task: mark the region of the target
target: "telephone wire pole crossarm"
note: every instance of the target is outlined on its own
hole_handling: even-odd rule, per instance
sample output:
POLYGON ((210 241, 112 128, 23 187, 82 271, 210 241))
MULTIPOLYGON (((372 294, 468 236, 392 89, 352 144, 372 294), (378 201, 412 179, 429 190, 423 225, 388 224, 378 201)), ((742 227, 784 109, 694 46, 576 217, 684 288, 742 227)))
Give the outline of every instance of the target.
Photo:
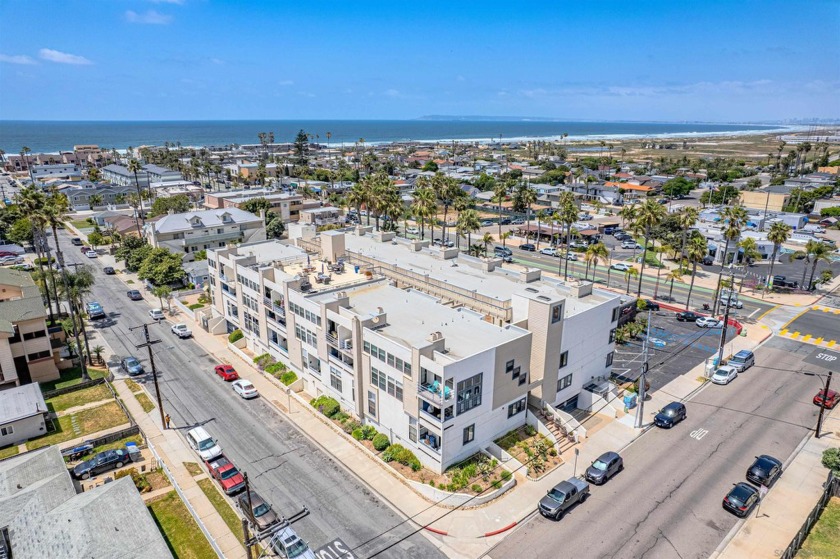
POLYGON ((159 340, 151 340, 150 337, 148 328, 149 324, 147 323, 129 329, 133 331, 140 328, 144 330, 145 343, 136 345, 137 349, 144 347, 148 348, 148 353, 156 396, 157 401, 160 414, 161 424, 162 429, 166 429, 166 423, 158 381, 156 369, 152 349, 152 345, 162 342, 159 340))

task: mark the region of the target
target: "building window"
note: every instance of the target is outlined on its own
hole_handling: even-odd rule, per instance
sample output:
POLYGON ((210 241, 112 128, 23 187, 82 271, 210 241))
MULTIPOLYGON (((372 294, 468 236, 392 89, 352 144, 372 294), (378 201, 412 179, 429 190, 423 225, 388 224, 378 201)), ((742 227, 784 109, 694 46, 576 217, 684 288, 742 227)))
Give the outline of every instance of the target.
POLYGON ((342 385, 341 372, 334 368, 335 367, 330 367, 330 384, 332 388, 339 392, 343 391, 342 390, 342 385))
POLYGON ((10 435, 14 433, 13 428, 10 424, 9 426, 5 426, 1 428, 0 429, 0 435, 5 436, 10 435))
POLYGON ((515 360, 509 360, 511 361, 507 361, 505 371, 506 373, 510 373, 513 371, 515 362, 513 361, 515 360))
POLYGON ((615 335, 616 329, 614 328, 615 329, 611 329, 609 335, 609 343, 613 343, 615 340, 615 335))
POLYGON ((39 330, 39 331, 30 332, 26 333, 23 334, 23 339, 26 340, 30 340, 42 337, 44 337, 48 334, 43 330, 39 330))
POLYGON ((526 406, 526 398, 524 397, 510 405, 508 409, 508 419, 524 411, 526 406))
POLYGON ((568 350, 561 353, 560 360, 559 368, 561 369, 568 365, 568 361, 568 350))
POLYGON ((524 373, 519 377, 519 380, 518 385, 520 386, 526 383, 527 379, 527 375, 528 374, 524 373))
POLYGON ((612 322, 616 322, 618 320, 620 313, 621 308, 619 307, 615 307, 612 312, 612 322))
POLYGON ((515 367, 512 372, 512 379, 517 379, 520 375, 521 367, 515 367))
POLYGON ((376 416, 376 393, 373 391, 368 391, 368 414, 375 418, 376 416))
POLYGON ((571 374, 566 376, 559 379, 557 385, 557 393, 564 389, 570 386, 572 382, 573 375, 571 374))
POLYGON ((417 429, 416 425, 409 425, 408 432, 408 436, 410 441, 416 443, 417 441, 417 429))
POLYGON ((614 357, 614 352, 611 352, 607 354, 606 361, 606 367, 608 367, 612 366, 614 357))
POLYGON ((457 414, 461 414, 481 405, 483 372, 457 383, 457 414))
POLYGON ((52 355, 51 351, 47 350, 29 354, 27 356, 28 361, 32 361, 48 357, 52 355))
POLYGON ((562 305, 556 305, 556 306, 552 308, 552 323, 556 323, 562 319, 562 305))
POLYGON ((474 440, 475 430, 475 423, 463 429, 463 444, 466 445, 474 440))

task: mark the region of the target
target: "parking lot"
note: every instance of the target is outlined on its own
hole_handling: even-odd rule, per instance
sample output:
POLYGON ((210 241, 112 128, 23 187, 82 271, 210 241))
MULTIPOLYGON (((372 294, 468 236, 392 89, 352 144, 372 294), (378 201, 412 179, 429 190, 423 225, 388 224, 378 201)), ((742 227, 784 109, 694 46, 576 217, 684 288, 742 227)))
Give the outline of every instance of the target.
MULTIPOLYGON (((675 378, 683 374, 718 352, 721 330, 697 327, 693 322, 678 322, 673 312, 663 311, 651 313, 650 343, 648 352, 649 371, 647 376, 652 391, 657 390, 675 378)), ((640 376, 644 356, 643 351, 644 335, 623 345, 617 345, 613 363, 613 373, 620 381, 635 380, 640 376)), ((727 328, 727 343, 731 341, 735 335, 735 328, 727 328)))

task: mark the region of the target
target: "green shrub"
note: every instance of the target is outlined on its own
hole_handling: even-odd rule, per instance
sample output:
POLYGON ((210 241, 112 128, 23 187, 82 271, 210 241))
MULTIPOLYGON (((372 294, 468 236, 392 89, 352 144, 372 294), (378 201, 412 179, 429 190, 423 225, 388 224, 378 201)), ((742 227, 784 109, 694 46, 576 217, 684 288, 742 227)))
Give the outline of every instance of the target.
POLYGON ((556 449, 555 448, 551 448, 548 453, 550 456, 555 457, 556 457, 558 453, 556 449))
POLYGON ((360 441, 364 439, 364 435, 362 430, 360 426, 357 428, 353 429, 351 433, 351 436, 358 441, 360 441))
POLYGON ((511 472, 507 470, 503 470, 501 473, 501 479, 505 481, 506 481, 510 480, 512 476, 511 472))
POLYGON ((494 489, 497 489, 501 487, 502 485, 502 481, 498 479, 496 479, 491 484, 494 489))
POLYGON ((373 440, 378 433, 374 427, 370 425, 365 425, 362 429, 364 436, 364 440, 373 440))
POLYGON ((482 488, 481 485, 477 484, 473 484, 471 487, 471 490, 476 493, 480 493, 482 492, 482 488))
POLYGON ((335 421, 342 423, 342 424, 347 421, 350 417, 348 414, 342 411, 337 412, 332 418, 335 421))
POLYGON ((340 403, 331 397, 322 395, 315 399, 311 402, 312 406, 319 410, 324 415, 330 418, 340 411, 340 403))
POLYGON ((375 450, 380 452, 385 450, 390 444, 390 442, 386 434, 378 433, 373 437, 372 442, 373 446, 375 450))
POLYGON ((360 429, 361 425, 358 421, 353 420, 349 420, 342 425, 342 428, 345 433, 352 434, 355 430, 360 429))
POLYGON ((253 358, 253 362, 260 368, 264 368, 270 364, 274 363, 274 359, 272 357, 269 353, 264 353, 260 355, 253 358))
POLYGON ((526 425, 525 427, 525 431, 528 437, 536 435, 537 431, 534 427, 530 425, 526 425))
POLYGON ((286 371, 281 373, 279 379, 284 385, 288 386, 295 382, 298 378, 295 371, 286 371))
POLYGON ((229 338, 228 338, 230 343, 234 343, 243 338, 244 336, 243 332, 239 329, 236 329, 229 334, 229 338))
POLYGON ((428 484, 432 487, 434 488, 435 486, 435 484, 434 480, 429 480, 428 484))
POLYGON ((384 451, 381 456, 384 461, 387 462, 395 461, 409 467, 414 471, 419 471, 422 467, 419 461, 412 452, 401 445, 397 444, 393 444, 384 451))
POLYGON ((196 310, 204 307, 206 305, 199 303, 195 303, 188 306, 188 309, 192 310, 196 310))

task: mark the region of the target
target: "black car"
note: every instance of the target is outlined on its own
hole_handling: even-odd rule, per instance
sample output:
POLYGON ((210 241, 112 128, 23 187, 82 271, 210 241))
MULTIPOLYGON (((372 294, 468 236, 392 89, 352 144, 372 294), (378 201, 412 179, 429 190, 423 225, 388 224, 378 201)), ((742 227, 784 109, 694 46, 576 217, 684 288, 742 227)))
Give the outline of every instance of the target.
POLYGON ((105 267, 104 266, 103 271, 106 275, 115 275, 116 273, 115 269, 112 267, 105 267))
POLYGON ((603 484, 617 473, 623 470, 623 460, 619 454, 615 452, 610 451, 603 454, 596 460, 592 464, 585 472, 585 478, 593 483, 597 485, 603 484))
POLYGON ((130 299, 135 301, 137 300, 141 300, 142 298, 142 294, 137 290, 129 290, 128 292, 127 290, 127 295, 130 299))
POLYGON ((702 316, 698 314, 691 311, 685 311, 676 313, 676 319, 679 321, 694 322, 702 316))
POLYGON ((502 225, 510 225, 512 221, 512 220, 508 218, 501 219, 499 223, 502 225))
POLYGON ((709 256, 705 256, 702 261, 702 264, 705 265, 711 265, 715 262, 714 261, 713 257, 709 256))
POLYGON ((730 491, 723 500, 723 508, 742 518, 748 515, 752 509, 759 502, 759 491, 751 485, 743 482, 738 482, 730 491))
POLYGON ((642 301, 638 306, 639 310, 643 310, 658 311, 660 310, 660 305, 654 301, 646 300, 641 300, 642 301))
POLYGON ((94 457, 75 466, 72 471, 74 477, 78 479, 88 479, 93 475, 119 468, 131 461, 127 451, 123 449, 111 450, 98 453, 94 457))
POLYGON ((756 457, 755 461, 746 472, 746 478, 749 482, 758 486, 762 486, 770 487, 778 479, 782 472, 782 463, 777 459, 768 455, 762 455, 756 457))
POLYGON ((535 252, 536 248, 534 244, 527 243, 519 246, 520 249, 526 251, 535 252))
POLYGON ((684 404, 677 402, 672 402, 665 406, 654 418, 654 424, 659 427, 664 428, 670 428, 686 418, 686 409, 684 404))

